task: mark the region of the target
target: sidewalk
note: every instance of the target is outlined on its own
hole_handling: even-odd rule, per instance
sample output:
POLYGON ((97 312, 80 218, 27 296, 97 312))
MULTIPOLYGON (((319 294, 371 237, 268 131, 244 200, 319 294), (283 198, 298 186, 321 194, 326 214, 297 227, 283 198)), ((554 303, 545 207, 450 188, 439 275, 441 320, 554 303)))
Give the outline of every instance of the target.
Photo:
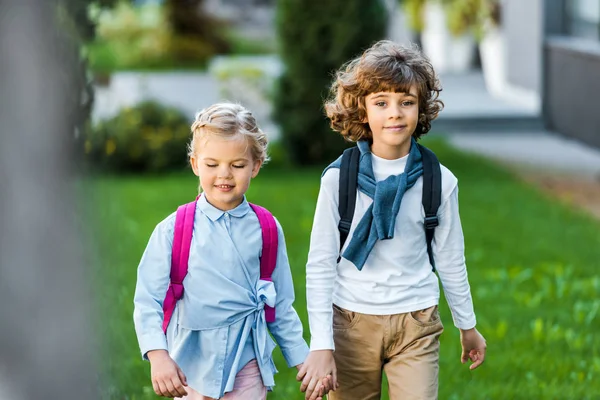
POLYGON ((595 149, 580 142, 560 135, 545 131, 525 131, 517 132, 447 133, 447 138, 452 145, 460 149, 480 154, 499 161, 510 166, 520 166, 532 172, 551 174, 576 176, 600 182, 600 149, 595 149))
POLYGON ((575 207, 582 209, 600 219, 600 150, 559 135, 544 131, 518 132, 449 133, 445 135, 448 139, 449 143, 459 149, 481 155, 500 162, 526 181, 536 186, 549 195, 575 207))

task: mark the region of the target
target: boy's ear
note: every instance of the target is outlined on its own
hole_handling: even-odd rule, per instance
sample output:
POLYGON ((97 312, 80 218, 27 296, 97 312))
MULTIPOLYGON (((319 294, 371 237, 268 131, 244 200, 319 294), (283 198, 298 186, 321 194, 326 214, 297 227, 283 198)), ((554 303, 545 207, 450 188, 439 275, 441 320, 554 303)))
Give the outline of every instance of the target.
POLYGON ((264 162, 260 160, 256 160, 253 162, 252 177, 253 178, 255 178, 258 174, 263 163, 264 162))
POLYGON ((196 176, 199 176, 198 160, 196 157, 192 156, 191 158, 190 156, 190 163, 193 171, 196 176))

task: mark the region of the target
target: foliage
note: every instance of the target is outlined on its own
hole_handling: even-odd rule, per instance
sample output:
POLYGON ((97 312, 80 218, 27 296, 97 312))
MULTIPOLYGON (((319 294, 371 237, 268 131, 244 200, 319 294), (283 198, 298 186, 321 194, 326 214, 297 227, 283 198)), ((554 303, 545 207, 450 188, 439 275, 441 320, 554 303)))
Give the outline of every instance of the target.
POLYGON ((106 72, 123 69, 200 68, 204 68, 210 58, 215 54, 228 51, 229 47, 228 43, 215 21, 199 12, 182 6, 183 12, 170 3, 165 6, 150 3, 137 7, 126 1, 120 1, 112 8, 91 7, 90 12, 92 17, 98 24, 96 40, 89 42, 87 46, 92 67, 95 71, 106 72), (206 29, 200 30, 188 29, 194 20, 206 29), (187 14, 188 18, 181 21, 181 14, 187 14))
POLYGON ((416 32, 421 32, 425 27, 426 23, 424 15, 424 11, 427 3, 432 3, 436 2, 441 4, 446 14, 446 20, 448 29, 453 36, 459 36, 468 32, 474 34, 476 38, 480 39, 489 26, 497 26, 500 22, 500 0, 399 0, 407 16, 410 28, 416 32))
POLYGON ((85 157, 91 168, 121 172, 155 172, 183 168, 187 161, 187 144, 190 138, 190 123, 184 115, 177 110, 162 106, 154 102, 143 102, 131 108, 125 108, 117 115, 111 119, 100 122, 88 131, 85 138, 85 157))
POLYGON ((382 0, 278 0, 277 5, 277 25, 280 43, 280 56, 284 66, 284 72, 277 82, 274 105, 274 118, 282 128, 282 141, 294 163, 303 165, 318 164, 335 159, 346 145, 343 139, 337 134, 331 131, 323 112, 323 100, 327 95, 333 72, 375 42, 385 36, 387 24, 387 12, 382 0))

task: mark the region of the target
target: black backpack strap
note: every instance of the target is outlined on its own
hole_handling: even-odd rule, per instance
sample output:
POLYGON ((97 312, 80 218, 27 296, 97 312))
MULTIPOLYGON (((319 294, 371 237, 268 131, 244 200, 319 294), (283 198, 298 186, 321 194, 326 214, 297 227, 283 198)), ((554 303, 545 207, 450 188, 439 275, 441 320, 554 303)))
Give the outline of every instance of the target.
POLYGON ((439 161, 432 151, 421 145, 418 145, 422 155, 423 167, 423 183, 422 202, 425 213, 424 225, 429 259, 434 271, 435 271, 435 263, 432 250, 432 242, 435 230, 439 223, 437 213, 441 203, 441 170, 439 161))
MULTIPOLYGON (((338 227, 340 234, 340 252, 345 243, 349 233, 355 209, 357 191, 358 173, 360 152, 357 146, 344 150, 341 161, 339 183, 339 200, 338 209, 340 217, 340 221, 338 227)), ((341 258, 340 255, 338 262, 341 258)))

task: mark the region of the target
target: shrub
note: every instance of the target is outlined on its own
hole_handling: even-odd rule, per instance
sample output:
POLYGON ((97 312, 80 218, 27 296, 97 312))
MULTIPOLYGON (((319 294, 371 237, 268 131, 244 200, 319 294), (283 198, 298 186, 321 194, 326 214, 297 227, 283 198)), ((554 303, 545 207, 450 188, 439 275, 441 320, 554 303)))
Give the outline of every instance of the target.
MULTIPOLYGON (((209 60, 214 54, 225 51, 228 47, 227 40, 220 30, 205 30, 206 37, 177 30, 172 26, 173 20, 171 9, 157 4, 148 4, 137 7, 122 0, 113 9, 103 9, 93 6, 91 13, 97 24, 97 39, 87 45, 91 66, 95 71, 106 72, 122 69, 191 68, 204 68, 209 60)), ((198 13, 199 20, 208 23, 209 18, 198 13)))
POLYGON ((284 71, 277 84, 274 105, 275 110, 274 118, 281 126, 283 143, 294 163, 304 165, 325 163, 337 157, 346 145, 341 137, 331 131, 323 110, 323 102, 332 80, 332 73, 344 63, 359 54, 376 41, 384 37, 387 29, 387 12, 382 0, 279 0, 277 4, 277 25, 280 42, 280 54, 284 67, 284 71))
POLYGON ((162 106, 157 103, 147 101, 130 108, 126 108, 113 118, 100 122, 90 129, 85 136, 84 147, 85 157, 92 168, 120 172, 155 172, 186 167, 187 159, 187 144, 190 138, 190 122, 182 113, 175 109, 162 106))

